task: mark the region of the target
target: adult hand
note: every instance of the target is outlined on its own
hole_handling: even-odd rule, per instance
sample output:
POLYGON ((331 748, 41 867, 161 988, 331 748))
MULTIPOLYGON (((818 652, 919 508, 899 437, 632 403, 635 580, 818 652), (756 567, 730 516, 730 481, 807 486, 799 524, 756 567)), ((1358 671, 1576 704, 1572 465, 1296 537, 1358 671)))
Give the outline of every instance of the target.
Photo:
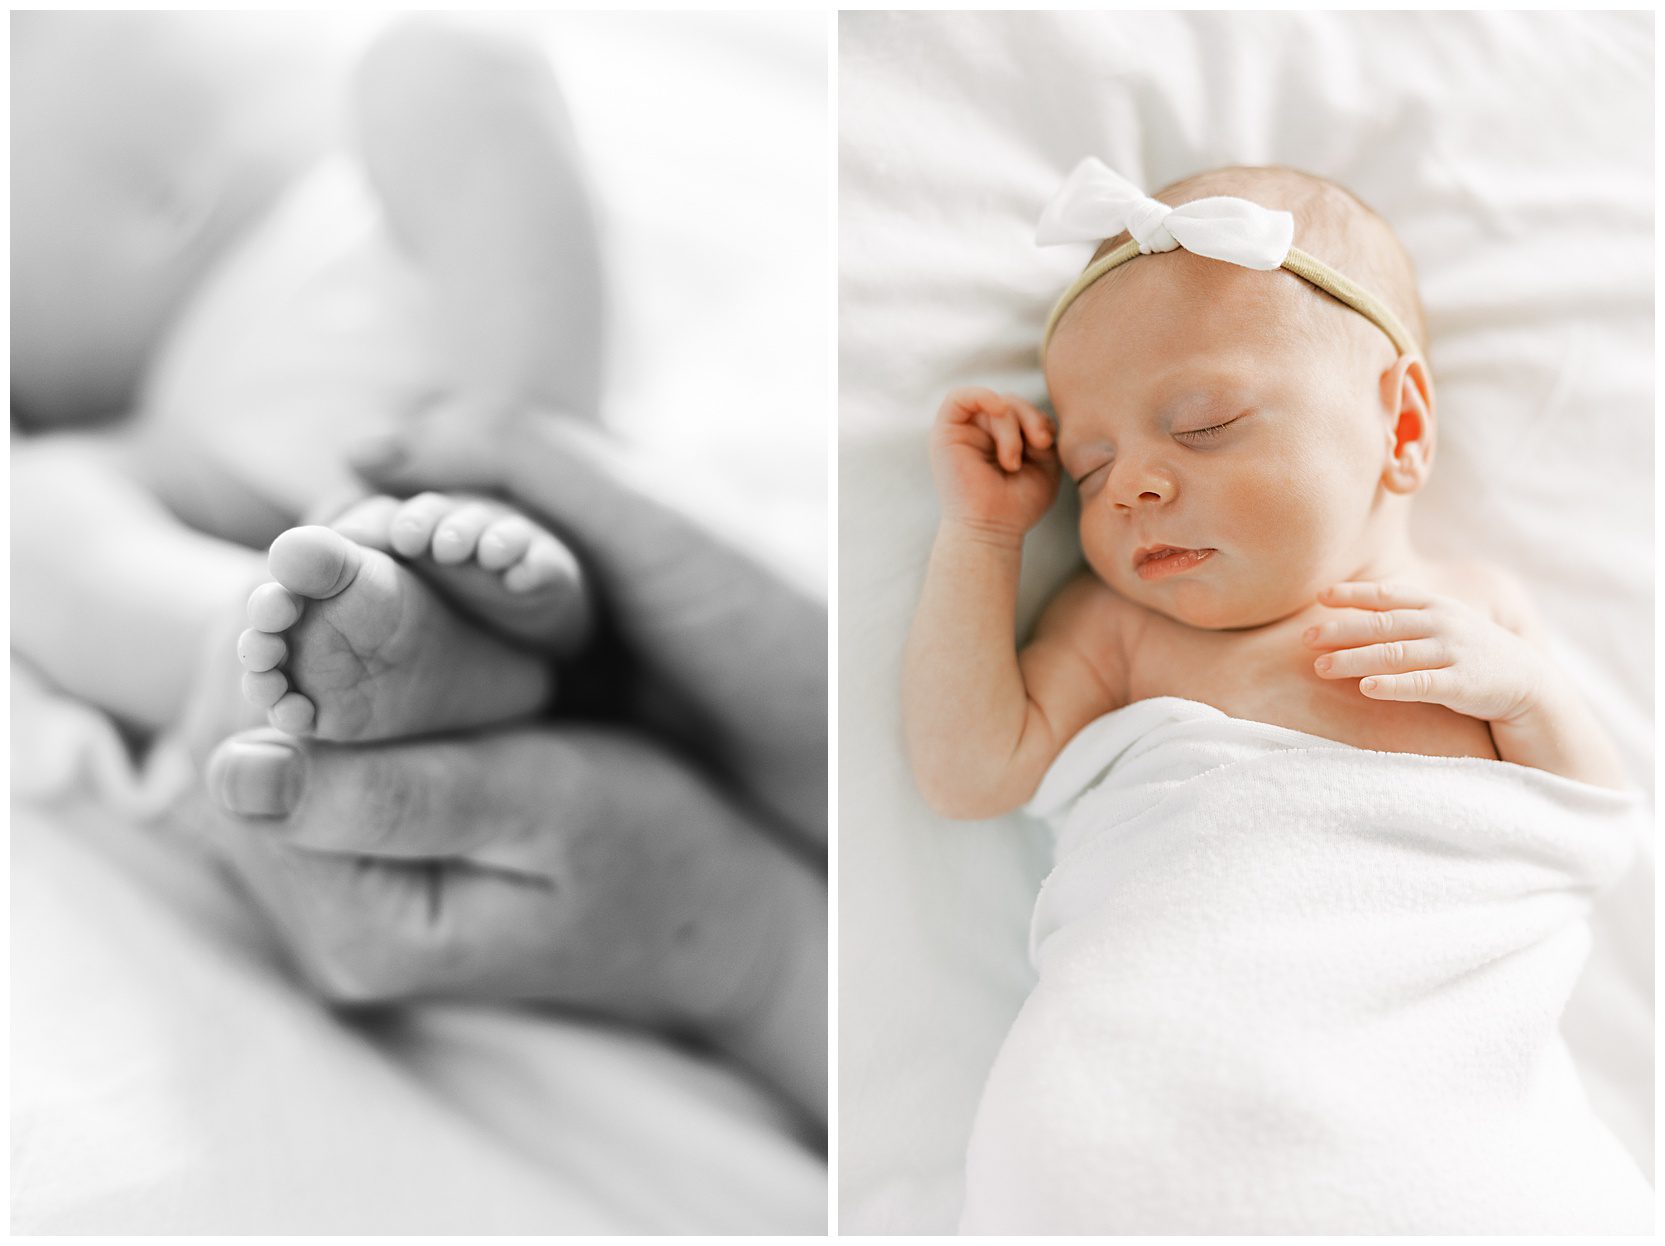
POLYGON ((208 764, 208 789, 187 812, 196 829, 220 846, 270 917, 303 974, 326 998, 356 1004, 432 997, 555 1002, 660 1028, 695 1033, 751 1067, 822 1122, 825 1118, 825 890, 823 880, 669 752, 634 735, 599 728, 543 725, 448 740, 421 740, 360 748, 304 743, 270 729, 248 732, 221 743, 208 764))
POLYGON ((484 440, 478 427, 438 419, 422 422, 417 432, 361 453, 354 466, 375 485, 394 492, 491 485, 539 516, 583 557, 621 641, 652 682, 691 723, 685 736, 752 801, 815 848, 824 849, 826 838, 827 760, 826 609, 671 505, 621 445, 596 428, 547 412, 535 410, 498 427, 484 440))

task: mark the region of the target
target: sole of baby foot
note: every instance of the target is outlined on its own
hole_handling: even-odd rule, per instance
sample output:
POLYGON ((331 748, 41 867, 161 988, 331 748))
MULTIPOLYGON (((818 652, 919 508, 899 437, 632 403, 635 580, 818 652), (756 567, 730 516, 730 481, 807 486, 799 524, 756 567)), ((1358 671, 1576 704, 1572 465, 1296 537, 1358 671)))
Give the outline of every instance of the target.
POLYGON ((287 530, 272 543, 267 562, 273 580, 258 587, 248 601, 249 626, 237 642, 245 697, 267 712, 271 725, 286 732, 337 741, 384 740, 511 721, 528 716, 547 703, 553 682, 546 662, 478 628, 451 609, 422 579, 384 552, 358 544, 332 529, 315 526, 287 530))
POLYGON ((487 498, 427 492, 402 500, 378 495, 346 509, 330 526, 355 541, 401 559, 461 612, 518 643, 555 657, 570 657, 583 648, 594 631, 594 611, 581 568, 569 550, 541 526, 502 503, 487 498))

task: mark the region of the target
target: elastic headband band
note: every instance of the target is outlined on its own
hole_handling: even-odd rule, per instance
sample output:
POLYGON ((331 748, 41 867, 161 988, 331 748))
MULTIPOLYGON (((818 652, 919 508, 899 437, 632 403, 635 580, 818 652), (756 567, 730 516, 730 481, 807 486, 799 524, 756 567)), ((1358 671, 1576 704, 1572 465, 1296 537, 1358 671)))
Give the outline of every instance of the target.
POLYGON ((1042 363, 1058 323, 1073 302, 1108 272, 1138 255, 1184 247, 1193 253, 1259 270, 1286 269, 1361 314, 1382 330, 1402 355, 1420 355, 1417 344, 1394 313, 1379 298, 1318 259, 1290 245, 1293 229, 1292 215, 1233 197, 1206 198, 1172 208, 1148 197, 1091 156, 1081 162, 1043 214, 1036 235, 1041 245, 1095 240, 1128 230, 1134 237, 1087 267, 1064 293, 1048 316, 1041 347, 1042 363))

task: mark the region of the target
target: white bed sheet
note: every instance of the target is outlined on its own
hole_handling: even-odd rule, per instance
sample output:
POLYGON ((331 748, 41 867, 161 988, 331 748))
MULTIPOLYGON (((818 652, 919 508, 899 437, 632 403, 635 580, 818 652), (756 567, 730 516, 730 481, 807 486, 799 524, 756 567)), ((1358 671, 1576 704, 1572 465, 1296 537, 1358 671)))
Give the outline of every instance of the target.
MULTIPOLYGON (((1634 779, 1653 792, 1653 330, 1652 15, 1644 13, 845 14, 840 20, 839 1223, 853 1233, 953 1231, 965 1142, 983 1076, 1032 978, 1024 957, 1025 925, 1049 854, 1043 831, 1015 816, 964 826, 934 818, 913 790, 902 756, 897 700, 901 648, 936 522, 924 434, 944 390, 975 382, 1041 396, 1035 349, 1044 314, 1086 256, 1032 246, 1038 210, 1076 159, 1092 153, 1145 187, 1223 163, 1285 163, 1337 178, 1388 217, 1416 260, 1430 323, 1441 435, 1435 473, 1418 511, 1416 536, 1432 555, 1489 558, 1519 574, 1558 638, 1559 654, 1617 738, 1634 779)), ((1651 1175, 1653 1078, 1653 850, 1643 843, 1633 870, 1597 909, 1594 953, 1563 1024, 1594 1106, 1651 1175)), ((1028 541, 1020 612, 1027 623, 1075 562, 1067 502, 1028 541)))
MULTIPOLYGON (((819 1232, 825 1226, 826 1168, 763 1094, 716 1064, 655 1039, 569 1019, 466 1007, 422 1007, 367 1027, 338 1021, 286 977, 242 906, 197 855, 135 819, 145 802, 105 720, 45 691, 14 666, 12 708, 12 1229, 32 1233, 292 1233, 819 1232)), ((616 298, 610 418, 707 501, 737 498, 730 525, 791 576, 825 591, 825 310, 831 298, 823 265, 797 263, 809 222, 825 220, 826 21, 813 15, 655 15, 526 18, 558 66, 594 175, 616 298)), ((282 362, 293 341, 250 345, 225 382, 282 362)))

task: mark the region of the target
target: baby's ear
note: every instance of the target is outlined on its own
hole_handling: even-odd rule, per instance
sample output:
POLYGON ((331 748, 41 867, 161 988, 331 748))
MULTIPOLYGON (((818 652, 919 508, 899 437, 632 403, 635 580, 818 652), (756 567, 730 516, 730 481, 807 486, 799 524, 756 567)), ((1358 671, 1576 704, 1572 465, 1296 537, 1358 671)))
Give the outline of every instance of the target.
POLYGON ((1386 456, 1381 480, 1390 492, 1408 494, 1418 491, 1426 482, 1431 469, 1435 445, 1435 423, 1432 387, 1426 363, 1417 355, 1401 355, 1381 377, 1382 414, 1384 418, 1386 456))

